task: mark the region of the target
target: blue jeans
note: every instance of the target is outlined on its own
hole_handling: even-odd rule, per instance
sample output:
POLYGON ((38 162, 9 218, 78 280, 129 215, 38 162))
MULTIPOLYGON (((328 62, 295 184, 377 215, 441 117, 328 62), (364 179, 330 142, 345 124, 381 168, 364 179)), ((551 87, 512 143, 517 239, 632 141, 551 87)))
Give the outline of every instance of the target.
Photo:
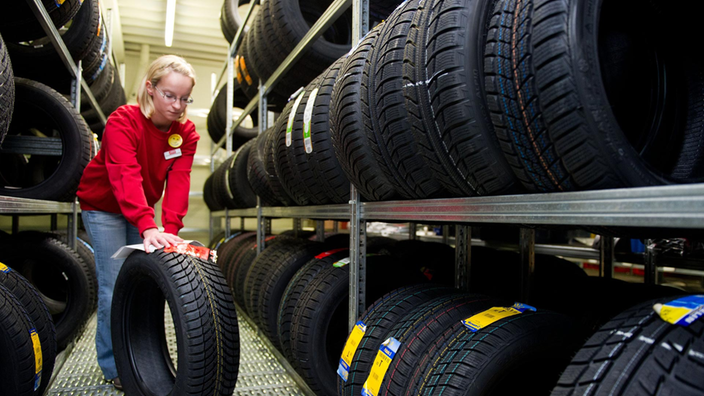
POLYGON ((116 280, 124 260, 110 258, 121 246, 144 243, 137 228, 132 225, 120 214, 92 210, 90 211, 82 211, 82 219, 91 241, 94 251, 97 277, 98 281, 98 298, 96 344, 97 359, 105 378, 109 380, 118 376, 114 359, 111 335, 111 307, 113 292, 116 280))

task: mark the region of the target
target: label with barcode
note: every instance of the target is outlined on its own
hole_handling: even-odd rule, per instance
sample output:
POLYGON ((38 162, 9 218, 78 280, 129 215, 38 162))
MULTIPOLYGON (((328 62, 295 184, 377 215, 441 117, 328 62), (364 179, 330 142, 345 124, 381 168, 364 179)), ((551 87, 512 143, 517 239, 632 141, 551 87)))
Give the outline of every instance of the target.
POLYGON ((510 307, 494 307, 463 320, 462 322, 471 332, 476 332, 504 318, 520 314, 528 310, 535 311, 537 309, 526 304, 516 303, 510 307))
POLYGON ((358 346, 366 331, 366 326, 362 321, 358 321, 354 327, 347 341, 340 359, 337 373, 346 383, 348 378, 351 363, 358 346))
POLYGON ((363 396, 377 396, 381 387, 385 375, 393 359, 401 344, 397 339, 391 337, 382 343, 375 359, 369 375, 363 386, 362 393, 363 396))

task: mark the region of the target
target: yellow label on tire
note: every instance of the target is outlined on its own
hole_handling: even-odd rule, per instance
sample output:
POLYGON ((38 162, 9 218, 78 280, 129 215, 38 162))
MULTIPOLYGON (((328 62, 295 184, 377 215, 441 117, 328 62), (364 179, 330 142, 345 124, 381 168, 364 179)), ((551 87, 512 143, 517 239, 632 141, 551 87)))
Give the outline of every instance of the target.
POLYGON ((516 303, 511 307, 494 307, 463 320, 462 322, 470 331, 475 332, 492 324, 504 318, 520 314, 527 310, 537 311, 535 308, 525 304, 516 303))
POLYGON ((346 383, 348 378, 350 366, 354 355, 360 342, 366 331, 366 326, 362 321, 358 321, 354 327, 345 345, 339 364, 337 373, 346 383))
POLYGON ((4 264, 0 262, 0 272, 8 273, 10 270, 10 268, 5 265, 4 264))
POLYGON ((41 379, 43 363, 43 357, 42 353, 40 340, 38 335, 35 329, 30 329, 30 336, 32 341, 34 353, 35 361, 35 381, 34 390, 36 391, 39 387, 41 383, 41 379))
POLYGON ((369 375, 363 386, 362 393, 363 396, 377 396, 386 373, 401 343, 392 337, 382 343, 375 359, 369 375))

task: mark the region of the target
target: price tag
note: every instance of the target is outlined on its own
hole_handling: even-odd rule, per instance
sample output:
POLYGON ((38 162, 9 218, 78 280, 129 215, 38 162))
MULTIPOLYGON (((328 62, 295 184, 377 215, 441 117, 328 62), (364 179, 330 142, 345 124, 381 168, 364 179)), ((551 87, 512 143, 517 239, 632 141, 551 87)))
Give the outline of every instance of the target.
POLYGON ((362 393, 363 396, 377 396, 387 370, 401 344, 399 341, 392 337, 382 343, 375 359, 369 375, 363 386, 362 393))
POLYGON ((492 324, 501 319, 520 314, 528 310, 536 311, 536 308, 522 303, 516 303, 511 307, 494 307, 463 320, 462 322, 470 331, 475 332, 492 324))
POLYGON ((217 261, 217 256, 215 251, 203 246, 195 246, 185 243, 180 243, 178 244, 172 244, 171 246, 164 248, 164 252, 169 253, 173 253, 184 254, 205 260, 217 261))
POLYGON ((343 381, 347 382, 351 362, 358 346, 366 331, 366 326, 362 321, 358 321, 354 327, 345 345, 339 364, 337 372, 343 381))
POLYGON ((655 304, 653 308, 659 315, 661 319, 669 323, 686 327, 690 325, 704 315, 704 295, 693 295, 680 298, 664 304, 655 304))

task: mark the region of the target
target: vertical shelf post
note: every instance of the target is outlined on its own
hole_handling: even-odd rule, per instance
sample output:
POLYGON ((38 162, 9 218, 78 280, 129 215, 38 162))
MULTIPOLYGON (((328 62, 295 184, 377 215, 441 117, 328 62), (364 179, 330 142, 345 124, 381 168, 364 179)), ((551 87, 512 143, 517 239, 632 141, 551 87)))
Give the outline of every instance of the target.
POLYGON ((455 269, 455 287, 461 290, 469 291, 470 286, 471 262, 471 239, 472 237, 471 226, 465 225, 457 225, 456 230, 455 269))
POLYGON ((602 235, 600 238, 600 277, 609 279, 613 278, 614 260, 614 238, 602 235))
MULTIPOLYGON (((263 81, 260 78, 259 85, 259 91, 258 116, 259 120, 258 129, 258 134, 261 135, 268 127, 268 106, 266 92, 266 88, 263 81)), ((267 228, 267 219, 263 217, 262 210, 262 203, 261 198, 257 195, 257 255, 263 251, 265 247, 265 242, 267 231, 270 232, 270 222, 267 228)), ((232 93, 228 91, 228 100, 232 100, 232 93)), ((228 128, 229 131, 231 129, 231 125, 228 128)))
POLYGON ((521 289, 520 294, 522 301, 520 302, 530 303, 535 267, 535 229, 521 228, 520 231, 520 241, 521 267, 521 289))
POLYGON ((316 238, 318 242, 324 242, 325 240, 325 224, 324 220, 316 220, 316 238))
POLYGON ((349 275, 349 306, 348 329, 350 332, 355 324, 359 316, 366 306, 366 300, 365 296, 366 286, 366 222, 361 217, 361 197, 356 187, 351 186, 350 209, 350 252, 349 275))
POLYGON ((409 229, 409 239, 412 240, 417 240, 417 223, 413 222, 411 222, 408 227, 409 229))
POLYGON ((658 283, 657 262, 657 255, 660 249, 654 239, 645 239, 644 266, 644 283, 648 285, 653 285, 658 283))

